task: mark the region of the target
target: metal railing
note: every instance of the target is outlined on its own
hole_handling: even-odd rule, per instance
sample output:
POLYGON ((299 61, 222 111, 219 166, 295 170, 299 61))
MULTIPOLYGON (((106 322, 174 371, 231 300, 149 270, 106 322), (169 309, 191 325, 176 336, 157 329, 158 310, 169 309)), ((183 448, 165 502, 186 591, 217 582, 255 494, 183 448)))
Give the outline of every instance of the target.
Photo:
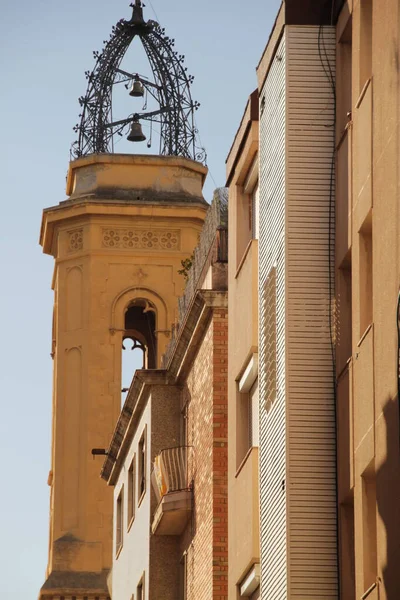
POLYGON ((163 449, 158 456, 154 459, 152 475, 151 477, 153 486, 159 502, 167 493, 185 490, 189 489, 187 461, 188 463, 188 452, 189 448, 185 446, 163 449))

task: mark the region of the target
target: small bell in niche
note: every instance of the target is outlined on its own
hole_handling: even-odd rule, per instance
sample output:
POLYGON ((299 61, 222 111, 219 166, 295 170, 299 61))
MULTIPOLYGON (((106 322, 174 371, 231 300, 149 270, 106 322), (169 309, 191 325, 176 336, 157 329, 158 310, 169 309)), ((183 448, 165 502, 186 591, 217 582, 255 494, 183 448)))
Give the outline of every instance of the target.
POLYGON ((141 124, 140 124, 138 115, 134 115, 130 132, 127 138, 128 141, 133 142, 140 142, 146 140, 146 136, 143 133, 141 124))
POLYGON ((129 94, 132 97, 143 97, 144 95, 144 88, 140 80, 138 75, 135 75, 129 94))

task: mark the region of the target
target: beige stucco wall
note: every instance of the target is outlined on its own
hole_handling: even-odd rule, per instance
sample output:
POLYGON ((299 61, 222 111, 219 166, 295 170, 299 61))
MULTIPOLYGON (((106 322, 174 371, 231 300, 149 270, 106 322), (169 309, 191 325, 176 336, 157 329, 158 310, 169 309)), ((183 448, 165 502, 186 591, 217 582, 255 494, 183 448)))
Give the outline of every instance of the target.
MULTIPOLYGON (((344 269, 351 273, 351 287, 343 281, 339 291, 339 321, 348 322, 351 316, 352 340, 339 344, 338 366, 342 369, 338 387, 339 463, 339 490, 342 536, 345 541, 354 524, 353 574, 345 565, 349 560, 346 546, 342 543, 342 586, 347 598, 358 598, 372 585, 368 598, 392 599, 400 594, 400 586, 397 566, 400 553, 400 519, 397 502, 400 492, 398 429, 396 304, 399 287, 399 185, 399 124, 400 114, 399 91, 399 63, 400 7, 396 0, 373 1, 372 24, 372 62, 369 75, 363 78, 360 63, 364 58, 361 40, 366 33, 361 13, 367 3, 357 0, 344 6, 338 29, 338 42, 347 22, 352 31, 351 61, 352 69, 352 93, 347 132, 343 127, 336 133, 344 138, 338 156, 338 173, 339 191, 349 187, 347 218, 343 195, 338 197, 337 229, 347 230, 348 262, 342 260, 343 250, 337 258, 339 284, 344 269), (370 236, 372 243, 372 269, 365 259, 365 247, 362 235, 370 236), (372 277, 372 292, 366 276, 368 271, 372 277), (347 370, 345 366, 346 353, 349 360, 347 370), (372 509, 368 504, 368 495, 372 500, 372 509), (351 13, 352 23, 347 19, 351 13)), ((338 90, 345 81, 337 79, 338 90)), ((344 239, 340 246, 346 248, 344 239)))
POLYGON ((251 233, 243 224, 249 223, 249 197, 244 190, 244 184, 255 159, 258 146, 258 122, 251 121, 246 133, 247 119, 251 119, 248 108, 227 161, 227 178, 229 182, 229 272, 228 294, 229 298, 228 371, 228 442, 229 446, 228 463, 228 541, 229 547, 228 598, 236 600, 238 596, 237 587, 252 565, 259 562, 259 489, 258 448, 254 447, 247 452, 246 441, 248 414, 241 410, 246 402, 245 398, 240 396, 238 390, 238 380, 243 373, 251 357, 258 352, 258 241, 251 238, 251 233))
POLYGON ((54 285, 55 297, 53 340, 54 366, 53 430, 51 477, 50 549, 48 571, 78 571, 99 572, 111 566, 112 518, 112 493, 99 478, 99 459, 92 460, 91 448, 107 448, 120 411, 121 395, 121 349, 125 310, 135 298, 145 298, 155 306, 157 317, 158 364, 168 342, 172 324, 176 321, 177 299, 183 289, 183 277, 178 274, 182 259, 190 256, 196 244, 207 206, 200 193, 206 169, 193 161, 164 157, 113 156, 81 159, 71 164, 68 182, 70 200, 44 211, 41 234, 43 249, 55 257, 54 285), (133 184, 138 191, 143 183, 144 197, 126 197, 124 191, 133 184))

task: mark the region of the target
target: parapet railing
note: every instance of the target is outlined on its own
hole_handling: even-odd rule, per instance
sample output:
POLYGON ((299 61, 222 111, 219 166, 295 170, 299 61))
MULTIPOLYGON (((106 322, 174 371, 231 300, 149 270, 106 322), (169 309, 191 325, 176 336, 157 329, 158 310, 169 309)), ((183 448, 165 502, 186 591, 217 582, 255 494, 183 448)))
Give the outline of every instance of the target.
POLYGON ((197 290, 201 287, 209 264, 217 262, 222 263, 228 263, 228 188, 220 188, 214 191, 213 201, 208 210, 201 233, 199 243, 194 252, 192 259, 192 264, 188 274, 184 294, 178 300, 179 319, 177 324, 172 326, 172 334, 171 339, 162 358, 161 367, 165 368, 174 351, 180 325, 183 321, 186 313, 197 290))

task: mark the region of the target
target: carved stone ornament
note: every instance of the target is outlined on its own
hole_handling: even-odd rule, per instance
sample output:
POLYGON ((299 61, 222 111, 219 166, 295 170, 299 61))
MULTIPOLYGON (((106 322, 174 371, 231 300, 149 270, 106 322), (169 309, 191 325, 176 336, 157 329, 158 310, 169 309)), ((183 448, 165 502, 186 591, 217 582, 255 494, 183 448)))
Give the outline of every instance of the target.
POLYGON ((69 237, 68 242, 68 251, 69 253, 76 252, 83 249, 83 232, 82 228, 77 230, 67 232, 69 237))
POLYGON ((149 230, 145 229, 141 230, 137 229, 133 230, 126 228, 108 228, 103 230, 102 243, 103 247, 111 248, 134 249, 157 250, 180 250, 180 230, 165 230, 159 229, 149 230))

